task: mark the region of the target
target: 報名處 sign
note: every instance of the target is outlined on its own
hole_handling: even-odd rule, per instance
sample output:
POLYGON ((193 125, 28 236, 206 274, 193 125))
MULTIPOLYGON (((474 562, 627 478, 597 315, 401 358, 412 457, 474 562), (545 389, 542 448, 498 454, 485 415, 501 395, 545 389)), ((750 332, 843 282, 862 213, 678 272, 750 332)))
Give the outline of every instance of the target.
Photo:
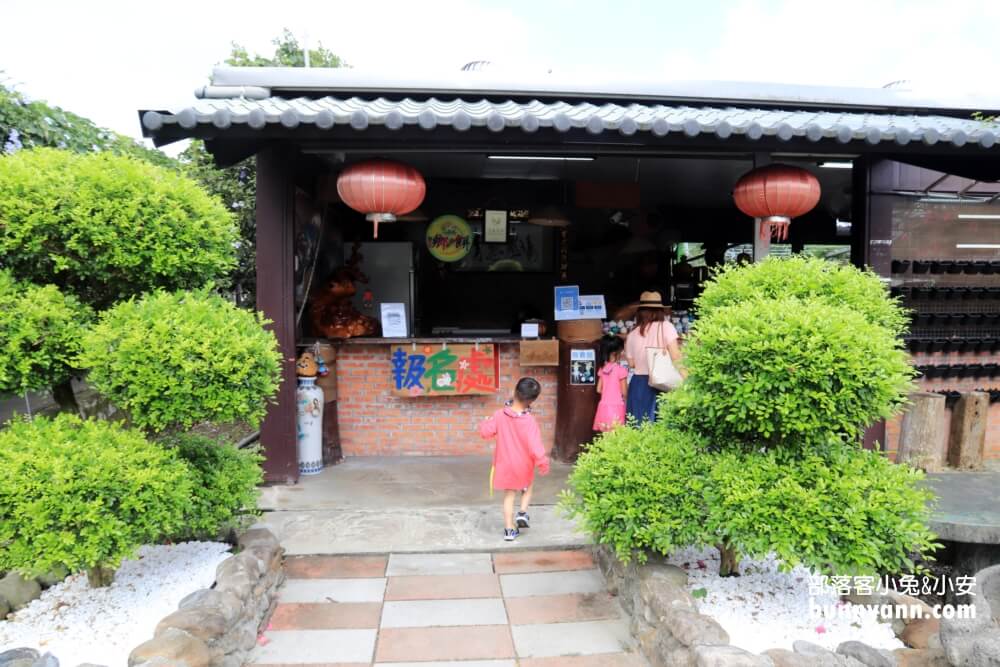
POLYGON ((495 344, 470 345, 466 344, 447 345, 443 344, 418 344, 414 345, 395 345, 390 348, 392 394, 398 396, 415 397, 481 394, 492 394, 498 390, 498 360, 495 344))

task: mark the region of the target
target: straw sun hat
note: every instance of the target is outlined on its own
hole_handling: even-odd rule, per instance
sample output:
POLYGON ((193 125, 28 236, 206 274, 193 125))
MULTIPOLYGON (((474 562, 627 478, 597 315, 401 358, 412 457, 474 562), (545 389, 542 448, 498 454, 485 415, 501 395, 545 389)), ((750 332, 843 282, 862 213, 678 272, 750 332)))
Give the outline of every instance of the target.
POLYGON ((623 307, 616 312, 614 319, 625 320, 632 319, 636 313, 641 308, 652 308, 665 309, 669 307, 662 303, 662 297, 659 291, 643 291, 638 301, 623 307))

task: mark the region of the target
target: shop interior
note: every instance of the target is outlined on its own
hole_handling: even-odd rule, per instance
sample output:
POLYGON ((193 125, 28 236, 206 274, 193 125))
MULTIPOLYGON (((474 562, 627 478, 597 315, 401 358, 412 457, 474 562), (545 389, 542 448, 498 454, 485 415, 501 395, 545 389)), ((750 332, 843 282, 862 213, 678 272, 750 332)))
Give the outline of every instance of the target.
POLYGON ((792 222, 787 239, 771 243, 770 254, 806 252, 842 262, 851 262, 852 239, 862 231, 852 221, 852 162, 846 157, 733 154, 655 156, 446 153, 355 154, 319 151, 311 155, 316 175, 313 191, 298 190, 296 203, 295 260, 297 335, 300 341, 337 337, 324 328, 321 304, 349 279, 355 283, 353 301, 360 312, 378 321, 381 302, 405 303, 409 336, 514 336, 523 321, 540 320, 553 336, 553 287, 578 284, 581 293, 604 295, 609 317, 645 290, 659 291, 669 301, 676 319, 691 314, 692 303, 712 266, 753 256, 754 222, 735 207, 731 193, 740 175, 771 161, 808 168, 819 180, 823 194, 816 209, 792 222), (340 201, 336 189, 337 174, 348 165, 374 157, 396 160, 416 168, 426 181, 426 195, 419 208, 395 222, 379 224, 376 240, 372 223, 340 201), (456 215, 467 223, 471 236, 467 254, 455 261, 440 261, 427 246, 428 228, 438 217, 456 215), (505 211, 503 228, 495 221, 487 235, 486 211, 505 211))

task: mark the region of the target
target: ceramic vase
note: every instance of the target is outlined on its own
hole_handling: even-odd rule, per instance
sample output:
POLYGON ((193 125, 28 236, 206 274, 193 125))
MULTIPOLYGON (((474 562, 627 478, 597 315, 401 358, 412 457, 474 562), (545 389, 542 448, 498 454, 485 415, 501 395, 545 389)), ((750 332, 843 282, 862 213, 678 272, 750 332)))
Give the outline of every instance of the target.
POLYGON ((315 385, 316 377, 299 377, 297 391, 297 436, 299 471, 300 475, 318 474, 323 469, 322 452, 322 420, 324 404, 324 394, 323 389, 315 385))

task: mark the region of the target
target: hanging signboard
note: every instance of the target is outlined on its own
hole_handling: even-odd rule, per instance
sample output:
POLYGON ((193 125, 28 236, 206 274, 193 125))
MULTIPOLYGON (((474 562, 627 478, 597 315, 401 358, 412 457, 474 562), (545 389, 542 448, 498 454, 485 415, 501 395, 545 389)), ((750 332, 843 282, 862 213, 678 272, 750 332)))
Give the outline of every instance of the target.
POLYGON ((498 390, 499 367, 496 346, 492 344, 469 345, 465 344, 403 344, 390 347, 392 395, 407 397, 492 394, 498 390))
POLYGON ((426 233, 426 245, 432 256, 442 262, 455 262, 461 260, 469 253, 473 243, 473 236, 471 228, 465 220, 455 215, 443 215, 433 220, 428 226, 426 233))
POLYGON ((572 349, 570 360, 570 385, 591 385, 596 384, 596 351, 593 349, 572 349))

